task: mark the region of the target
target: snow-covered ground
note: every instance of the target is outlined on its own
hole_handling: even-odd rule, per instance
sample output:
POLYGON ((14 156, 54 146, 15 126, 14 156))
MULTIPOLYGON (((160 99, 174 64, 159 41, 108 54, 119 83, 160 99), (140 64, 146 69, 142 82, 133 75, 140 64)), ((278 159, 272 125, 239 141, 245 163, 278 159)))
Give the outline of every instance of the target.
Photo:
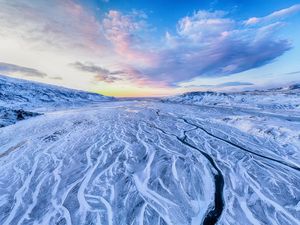
POLYGON ((296 109, 290 116, 286 108, 273 112, 252 107, 227 107, 186 104, 142 100, 144 101, 117 101, 105 102, 68 109, 51 110, 40 115, 26 119, 0 129, 0 225, 19 224, 107 224, 111 225, 136 224, 160 225, 165 224, 268 224, 289 225, 300 224, 300 151, 299 147, 300 115, 296 109))

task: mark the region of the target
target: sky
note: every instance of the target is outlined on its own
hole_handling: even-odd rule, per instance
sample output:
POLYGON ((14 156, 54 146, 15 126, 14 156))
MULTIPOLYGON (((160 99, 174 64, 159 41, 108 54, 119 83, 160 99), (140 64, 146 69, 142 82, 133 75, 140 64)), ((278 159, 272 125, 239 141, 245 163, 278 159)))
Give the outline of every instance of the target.
POLYGON ((300 81, 300 1, 288 0, 270 0, 266 1, 256 0, 247 1, 241 0, 188 0, 162 0, 158 1, 148 0, 31 0, 0 0, 0 74, 35 81, 58 85, 76 89, 95 92, 111 96, 128 97, 161 96, 170 95, 191 91, 234 91, 258 89, 283 86, 300 81))

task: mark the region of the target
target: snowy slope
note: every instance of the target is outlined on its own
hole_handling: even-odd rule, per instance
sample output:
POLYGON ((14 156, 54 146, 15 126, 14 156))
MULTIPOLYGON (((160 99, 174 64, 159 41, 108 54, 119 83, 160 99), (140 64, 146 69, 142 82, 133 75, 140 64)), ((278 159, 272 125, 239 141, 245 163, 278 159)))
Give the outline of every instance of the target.
POLYGON ((0 128, 3 127, 16 123, 18 121, 20 121, 32 117, 40 115, 39 113, 33 112, 25 111, 21 109, 14 109, 3 107, 0 106, 0 128))
POLYGON ((201 105, 220 106, 237 107, 250 108, 270 110, 292 110, 300 111, 300 85, 296 84, 286 88, 272 89, 264 91, 253 91, 230 93, 208 92, 191 92, 176 96, 165 98, 164 101, 170 102, 201 105))
POLYGON ((74 90, 56 86, 7 77, 0 75, 0 127, 2 127, 13 124, 18 121, 39 115, 41 112, 61 110, 65 108, 80 107, 106 101, 112 101, 114 98, 92 93, 74 90))
POLYGON ((61 87, 50 85, 34 82, 2 76, 0 74, 0 106, 11 108, 19 108, 27 110, 53 110, 60 108, 73 107, 87 105, 98 102, 109 101, 113 99, 112 97, 108 97, 98 94, 69 89, 61 87))

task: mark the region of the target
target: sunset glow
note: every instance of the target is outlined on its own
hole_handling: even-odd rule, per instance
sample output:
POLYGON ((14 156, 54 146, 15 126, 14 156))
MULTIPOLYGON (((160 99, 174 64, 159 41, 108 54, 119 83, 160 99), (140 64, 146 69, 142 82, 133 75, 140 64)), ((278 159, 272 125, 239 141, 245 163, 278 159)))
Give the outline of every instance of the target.
POLYGON ((89 1, 73 0, 61 1, 57 0, 45 1, 0 0, 0 74, 109 95, 127 97, 162 96, 197 90, 242 90, 287 84, 299 81, 300 30, 294 28, 300 25, 300 4, 295 1, 270 1, 266 3, 241 1, 191 1, 185 4, 181 1, 160 1, 156 4, 151 1, 89 1))

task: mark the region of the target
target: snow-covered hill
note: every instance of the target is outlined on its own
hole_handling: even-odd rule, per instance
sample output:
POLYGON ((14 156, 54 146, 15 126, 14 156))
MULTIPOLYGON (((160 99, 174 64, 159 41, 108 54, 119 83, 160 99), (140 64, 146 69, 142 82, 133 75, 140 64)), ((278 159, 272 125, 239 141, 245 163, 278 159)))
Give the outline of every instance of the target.
POLYGON ((44 111, 55 110, 59 108, 75 107, 80 106, 88 105, 94 103, 113 100, 113 98, 94 93, 85 92, 56 86, 29 81, 18 79, 12 78, 5 76, 0 75, 0 106, 17 109, 32 110, 36 111, 37 109, 44 111))
POLYGON ((271 89, 264 91, 250 91, 230 93, 210 92, 193 92, 185 93, 181 95, 174 96, 163 99, 164 102, 171 102, 189 104, 203 105, 210 106, 225 106, 234 107, 251 108, 269 110, 290 110, 295 111, 300 110, 300 84, 295 84, 285 88, 271 89))
POLYGON ((0 75, 0 127, 2 127, 13 124, 18 121, 32 117, 37 115, 41 112, 54 111, 66 108, 80 107, 101 102, 113 100, 115 98, 103 96, 99 94, 86 92, 50 85, 8 77, 6 76, 0 75))
POLYGON ((21 109, 14 109, 3 107, 0 106, 0 128, 3 127, 13 124, 18 121, 19 121, 32 117, 39 115, 41 114, 34 112, 25 111, 21 109))

